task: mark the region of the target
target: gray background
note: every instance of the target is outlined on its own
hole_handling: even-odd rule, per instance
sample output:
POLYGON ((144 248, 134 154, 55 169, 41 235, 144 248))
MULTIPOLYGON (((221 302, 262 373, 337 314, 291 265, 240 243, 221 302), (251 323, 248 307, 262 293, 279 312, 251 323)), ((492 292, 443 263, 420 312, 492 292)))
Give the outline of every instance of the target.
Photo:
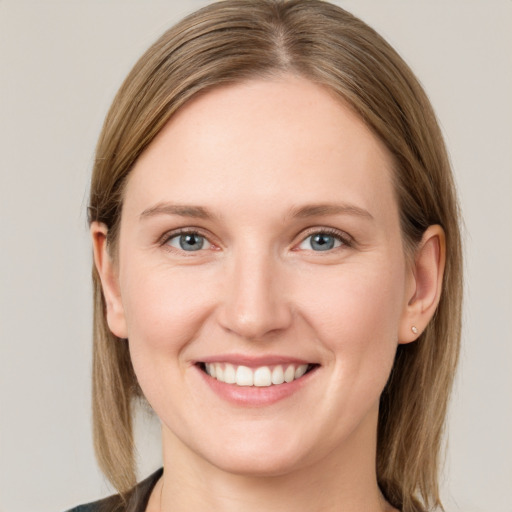
MULTIPOLYGON (((111 492, 93 461, 90 421, 90 251, 85 218, 86 195, 95 142, 111 98, 137 57, 176 19, 207 2, 199 1, 112 0, 0 1, 0 373, 0 512, 55 512, 111 492)), ((512 512, 512 269, 512 2, 508 0, 339 0, 340 4, 363 18, 383 34, 408 61, 425 86, 438 113, 451 154, 466 222, 467 285, 462 360, 449 421, 449 442, 443 488, 448 511, 481 512, 512 512)), ((142 476, 159 465, 158 426, 147 414, 141 414, 137 422, 142 476)))

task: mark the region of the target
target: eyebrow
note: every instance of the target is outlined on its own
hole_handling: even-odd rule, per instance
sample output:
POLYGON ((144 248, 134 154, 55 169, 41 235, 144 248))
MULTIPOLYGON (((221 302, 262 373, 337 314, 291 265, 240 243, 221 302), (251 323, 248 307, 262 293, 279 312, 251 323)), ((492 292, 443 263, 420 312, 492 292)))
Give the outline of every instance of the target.
POLYGON ((346 214, 366 218, 370 220, 374 219, 370 212, 355 205, 349 204, 314 204, 293 208, 290 211, 290 217, 306 218, 316 216, 333 215, 346 214))
MULTIPOLYGON (((351 204, 313 204, 291 208, 287 216, 294 218, 305 218, 317 216, 335 215, 346 214, 373 220, 373 217, 369 211, 351 204)), ((140 215, 140 220, 160 215, 175 215, 206 220, 218 217, 205 207, 192 205, 184 205, 169 203, 159 203, 143 211, 140 215)))
POLYGON ((159 203, 143 211, 140 215, 140 219, 142 220, 149 217, 153 217, 159 215, 173 215, 196 218, 205 220, 214 218, 215 215, 205 208, 200 206, 188 205, 183 205, 168 203, 159 203))

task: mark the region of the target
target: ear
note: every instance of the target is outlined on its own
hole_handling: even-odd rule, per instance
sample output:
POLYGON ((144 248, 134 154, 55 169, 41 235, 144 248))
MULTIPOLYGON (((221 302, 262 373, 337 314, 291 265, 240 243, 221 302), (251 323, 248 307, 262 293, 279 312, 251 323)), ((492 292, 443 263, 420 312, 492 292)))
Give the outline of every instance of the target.
POLYGON ((431 225, 425 232, 415 254, 414 260, 409 271, 406 287, 406 301, 399 328, 399 343, 403 344, 415 341, 423 331, 433 316, 439 303, 441 294, 446 254, 444 229, 438 225, 431 225))
POLYGON ((106 310, 107 322, 112 333, 119 338, 127 338, 127 331, 123 305, 121 298, 117 268, 107 248, 107 237, 108 229, 105 224, 98 222, 92 222, 90 229, 93 244, 94 262, 100 278, 106 305, 106 310))

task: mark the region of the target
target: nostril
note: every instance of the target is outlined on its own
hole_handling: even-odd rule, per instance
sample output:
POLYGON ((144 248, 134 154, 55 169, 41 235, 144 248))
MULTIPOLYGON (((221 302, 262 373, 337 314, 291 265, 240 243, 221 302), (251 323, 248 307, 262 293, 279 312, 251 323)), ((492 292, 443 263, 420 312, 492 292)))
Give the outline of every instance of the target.
POLYGON ((226 294, 223 298, 218 309, 218 322, 226 331, 233 333, 246 340, 256 341, 264 339, 269 335, 286 330, 292 323, 291 307, 284 295, 284 287, 277 275, 270 270, 268 260, 261 261, 259 256, 255 258, 251 253, 251 258, 247 257, 248 261, 243 258, 237 262, 237 270, 234 275, 230 277, 226 290, 226 294))

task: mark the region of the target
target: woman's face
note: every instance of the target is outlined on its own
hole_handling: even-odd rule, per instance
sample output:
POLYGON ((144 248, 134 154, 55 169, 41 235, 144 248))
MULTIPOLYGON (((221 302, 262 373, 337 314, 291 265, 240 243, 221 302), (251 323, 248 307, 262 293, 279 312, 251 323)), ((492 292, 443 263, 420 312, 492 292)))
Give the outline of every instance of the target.
POLYGON ((303 79, 287 76, 273 80, 255 80, 216 89, 189 102, 167 125, 138 160, 127 182, 120 229, 118 258, 109 324, 115 335, 128 338, 133 365, 142 390, 162 422, 165 442, 181 453, 236 473, 281 474, 312 464, 369 450, 373 455, 379 398, 390 372, 414 284, 404 257, 397 206, 392 185, 392 161, 386 149, 351 110, 321 87, 303 79))

